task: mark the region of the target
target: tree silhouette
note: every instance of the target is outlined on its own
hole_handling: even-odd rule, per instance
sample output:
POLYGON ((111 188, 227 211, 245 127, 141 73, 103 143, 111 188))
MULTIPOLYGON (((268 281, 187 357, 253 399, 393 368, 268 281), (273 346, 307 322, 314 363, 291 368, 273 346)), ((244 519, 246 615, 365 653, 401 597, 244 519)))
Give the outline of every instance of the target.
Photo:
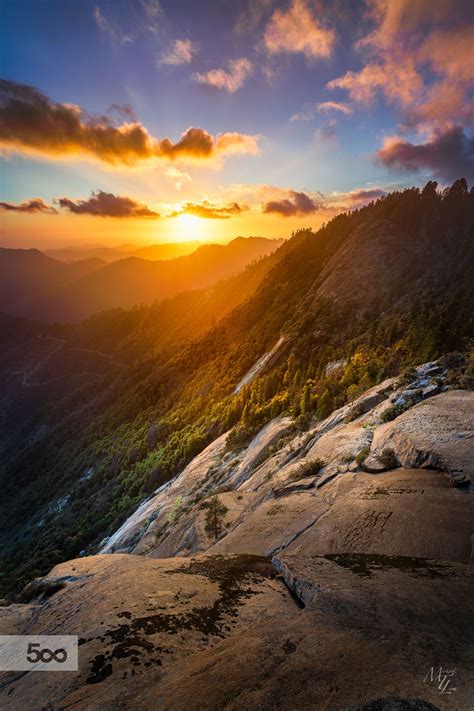
POLYGON ((216 495, 213 495, 209 501, 204 504, 204 506, 207 510, 205 520, 205 529, 207 533, 214 535, 214 539, 217 539, 222 530, 224 515, 228 512, 228 508, 224 505, 216 495))

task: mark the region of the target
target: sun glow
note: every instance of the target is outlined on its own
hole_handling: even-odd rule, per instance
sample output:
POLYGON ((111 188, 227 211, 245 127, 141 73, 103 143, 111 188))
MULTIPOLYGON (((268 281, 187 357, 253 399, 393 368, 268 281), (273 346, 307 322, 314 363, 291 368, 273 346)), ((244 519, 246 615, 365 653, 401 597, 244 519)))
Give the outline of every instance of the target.
POLYGON ((183 241, 199 240, 204 238, 203 229, 203 220, 200 218, 190 214, 184 213, 176 217, 177 229, 177 238, 183 241))

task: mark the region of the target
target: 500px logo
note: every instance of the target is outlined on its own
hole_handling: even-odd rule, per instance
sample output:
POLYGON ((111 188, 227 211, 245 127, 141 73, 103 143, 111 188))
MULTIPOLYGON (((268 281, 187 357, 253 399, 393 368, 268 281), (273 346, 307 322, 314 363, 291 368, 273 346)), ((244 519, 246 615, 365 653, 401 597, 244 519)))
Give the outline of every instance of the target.
POLYGON ((0 635, 0 671, 78 671, 78 637, 73 635, 0 635))
POLYGON ((64 663, 67 659, 67 651, 63 648, 59 648, 53 651, 53 650, 47 648, 37 649, 36 648, 41 646, 40 643, 30 643, 28 645, 28 653, 26 657, 28 661, 33 663, 40 662, 48 663, 53 660, 59 663, 64 663))

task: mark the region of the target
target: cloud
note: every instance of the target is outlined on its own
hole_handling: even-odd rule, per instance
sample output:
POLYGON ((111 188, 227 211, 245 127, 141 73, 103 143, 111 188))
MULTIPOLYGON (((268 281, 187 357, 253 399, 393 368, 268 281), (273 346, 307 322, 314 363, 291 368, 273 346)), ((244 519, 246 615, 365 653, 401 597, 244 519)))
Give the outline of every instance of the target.
POLYGON ((352 100, 360 102, 371 102, 378 91, 382 92, 389 101, 398 101, 403 105, 408 105, 416 99, 422 88, 422 80, 415 67, 413 61, 409 58, 402 64, 388 59, 382 63, 367 63, 360 72, 349 71, 343 76, 330 81, 327 85, 329 89, 345 89, 349 94, 352 100))
POLYGON ((234 59, 228 61, 228 70, 221 69, 214 69, 204 73, 197 73, 193 75, 194 80, 200 83, 209 85, 219 89, 223 89, 233 93, 242 87, 247 78, 253 73, 253 64, 248 58, 240 58, 234 59))
POLYGON ((240 214, 242 212, 248 210, 248 206, 244 204, 238 204, 236 201, 223 206, 217 206, 205 200, 201 203, 185 203, 176 211, 171 214, 170 217, 177 217, 183 214, 189 214, 208 219, 226 219, 234 215, 240 214))
POLYGON ((98 28, 103 32, 109 35, 113 40, 117 39, 118 35, 116 30, 109 21, 102 13, 99 7, 95 7, 93 12, 93 16, 98 28))
POLYGON ((387 191, 380 188, 374 188, 370 189, 358 189, 345 194, 342 202, 348 207, 354 209, 364 205, 387 195, 387 191))
POLYGON ((131 122, 116 126, 107 116, 91 116, 75 104, 55 103, 34 87, 0 79, 0 148, 24 154, 38 154, 52 158, 78 157, 95 159, 112 165, 133 166, 151 160, 180 161, 215 161, 227 155, 259 153, 257 137, 235 132, 228 132, 213 136, 202 128, 189 127, 175 144, 168 138, 160 139, 154 138, 140 122, 131 122))
POLYGON ((359 187, 347 192, 324 194, 318 191, 309 191, 303 192, 266 184, 252 184, 238 183, 221 188, 220 198, 230 202, 234 201, 240 204, 244 204, 250 210, 285 217, 302 217, 313 214, 329 219, 343 211, 356 209, 387 194, 392 187, 384 188, 379 186, 359 187))
POLYGON ((42 198, 34 198, 19 204, 7 202, 0 202, 0 210, 5 211, 10 211, 20 213, 37 213, 56 214, 58 210, 44 202, 42 198))
POLYGON ((273 0, 247 0, 246 6, 244 8, 239 14, 236 21, 234 29, 237 34, 248 34, 249 30, 254 31, 259 27, 266 14, 272 9, 273 0))
POLYGON ((267 214, 272 213, 278 214, 285 217, 296 216, 301 216, 313 214, 321 209, 322 205, 319 201, 315 200, 305 193, 290 190, 287 198, 269 201, 262 206, 262 211, 267 214))
POLYGON ((109 36, 110 40, 115 43, 133 43, 142 35, 149 33, 157 36, 163 30, 165 23, 165 17, 158 0, 134 0, 128 3, 128 27, 124 28, 121 24, 114 19, 106 16, 99 6, 96 6, 92 14, 96 24, 100 31, 109 36))
POLYGON ((449 182, 462 176, 471 181, 474 177, 474 138, 468 136, 461 126, 455 126, 435 132, 426 142, 417 144, 412 143, 398 136, 386 138, 382 146, 377 153, 377 160, 388 167, 405 172, 429 171, 433 176, 438 176, 449 182))
POLYGON ((287 11, 276 9, 265 29, 263 39, 265 48, 272 54, 284 52, 291 53, 303 53, 309 60, 321 57, 326 58, 331 56, 335 40, 335 34, 333 30, 324 28, 310 11, 306 0, 292 0, 287 11))
POLYGON ((175 186, 178 191, 182 188, 183 182, 191 181, 191 176, 187 172, 179 170, 173 166, 171 166, 164 171, 165 175, 168 177, 175 179, 175 186))
POLYGON ((330 119, 326 124, 316 129, 314 136, 317 141, 323 144, 330 144, 335 145, 336 141, 336 134, 335 127, 336 123, 335 119, 330 119))
POLYGON ((333 112, 337 112, 347 115, 353 114, 353 109, 344 102, 327 101, 318 103, 305 105, 303 111, 295 114, 290 117, 290 121, 294 122, 299 120, 308 121, 314 119, 317 113, 324 114, 333 112))
MULTIPOLYGON (((409 0, 369 0, 369 15, 375 24, 374 30, 357 43, 358 48, 368 52, 368 58, 359 72, 350 71, 328 83, 329 89, 346 89, 353 100, 364 102, 372 100, 377 92, 383 93, 389 102, 397 102, 413 116, 418 115, 414 108, 421 107, 427 101, 432 103, 437 95, 441 96, 440 84, 447 81, 456 84, 458 90, 468 94, 474 78, 474 60, 472 49, 474 29, 471 4, 460 0, 417 0, 416 4, 409 0)), ((447 122, 446 112, 437 120, 432 110, 432 126, 447 122)), ((420 110, 420 116, 428 112, 420 110)))
POLYGON ((107 112, 111 114, 115 113, 121 118, 123 118, 129 121, 135 122, 137 121, 135 113, 132 107, 128 104, 119 104, 113 103, 108 107, 107 112))
POLYGON ((158 61, 158 64, 162 64, 176 66, 191 63, 199 52, 199 46, 198 44, 187 39, 186 40, 178 39, 173 42, 172 47, 165 53, 161 57, 158 61))
POLYGON ((322 113, 334 111, 344 113, 342 114, 348 115, 353 113, 353 109, 346 104, 342 102, 326 101, 327 102, 322 102, 317 105, 318 112, 322 113))
POLYGON ((91 197, 87 200, 72 200, 66 197, 60 198, 57 201, 60 207, 72 213, 82 215, 89 215, 103 217, 126 218, 160 218, 159 213, 151 210, 145 205, 125 196, 117 196, 111 193, 100 191, 92 192, 91 197))
POLYGON ((368 0, 368 13, 376 25, 373 31, 359 42, 359 46, 368 46, 381 51, 392 49, 394 44, 399 40, 401 34, 409 37, 421 27, 426 30, 440 22, 459 15, 458 10, 464 4, 467 10, 469 5, 459 0, 416 0, 416 2, 409 0, 368 0))

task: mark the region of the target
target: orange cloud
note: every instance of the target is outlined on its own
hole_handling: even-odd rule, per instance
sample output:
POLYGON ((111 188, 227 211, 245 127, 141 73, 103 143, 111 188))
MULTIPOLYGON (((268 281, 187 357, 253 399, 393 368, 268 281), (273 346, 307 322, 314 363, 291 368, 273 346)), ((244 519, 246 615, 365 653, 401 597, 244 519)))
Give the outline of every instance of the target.
POLYGON ((369 63, 359 72, 348 71, 344 76, 330 81, 327 85, 329 89, 341 88, 347 90, 351 98, 356 101, 363 102, 371 101, 379 90, 391 101, 399 101, 404 105, 408 105, 415 100, 422 87, 422 80, 415 67, 413 61, 408 58, 402 65, 397 62, 388 59, 382 63, 369 63))
POLYGON ((169 138, 155 139, 142 124, 135 122, 115 126, 107 116, 90 116, 78 105, 54 103, 36 88, 1 79, 0 84, 0 148, 21 153, 44 155, 51 158, 78 157, 88 157, 113 165, 132 166, 148 161, 157 160, 190 162, 195 161, 214 162, 225 155, 258 153, 257 137, 235 132, 229 132, 213 136, 204 129, 195 127, 188 128, 174 144, 169 138))
POLYGON ((0 202, 0 210, 21 213, 39 213, 56 214, 58 210, 44 202, 43 198, 34 198, 19 204, 7 202, 0 202))
POLYGON ((278 9, 274 12, 264 31, 263 41, 267 51, 274 54, 283 52, 292 53, 302 53, 309 59, 314 59, 320 57, 327 58, 331 56, 335 40, 335 34, 333 30, 324 28, 309 10, 306 0, 292 0, 286 12, 278 9))
POLYGON ((350 72, 327 83, 330 89, 346 89, 353 100, 362 102, 371 101, 377 92, 383 93, 390 102, 398 102, 406 111, 407 122, 412 126, 420 122, 422 130, 427 128, 426 123, 439 128, 471 117, 473 107, 470 92, 474 78, 474 56, 472 50, 474 28, 470 4, 453 0, 418 0, 414 3, 410 0, 369 0, 369 14, 375 22, 375 29, 356 45, 369 51, 369 59, 360 72, 350 72), (424 71, 428 67, 433 75, 428 77, 424 71))
POLYGON ((245 58, 233 59, 228 61, 228 71, 221 69, 214 69, 204 73, 198 73, 194 74, 194 80, 200 83, 209 85, 219 89, 223 89, 233 93, 240 88, 251 74, 253 70, 253 65, 251 61, 245 58))
POLYGON ((74 214, 98 216, 103 217, 126 218, 160 218, 159 213, 151 210, 145 205, 125 196, 117 196, 113 194, 100 191, 92 192, 91 197, 87 200, 72 200, 65 197, 59 198, 58 203, 61 208, 65 209, 74 214))
POLYGON ((191 63, 199 51, 199 45, 191 40, 186 40, 176 39, 173 43, 171 48, 158 60, 158 64, 162 64, 176 66, 191 63))
POLYGON ((234 215, 239 214, 248 209, 247 205, 241 205, 235 202, 222 206, 214 205, 206 200, 199 204, 193 203, 186 203, 178 210, 172 213, 169 217, 177 217, 183 214, 191 214, 201 218, 212 219, 226 219, 234 215))

